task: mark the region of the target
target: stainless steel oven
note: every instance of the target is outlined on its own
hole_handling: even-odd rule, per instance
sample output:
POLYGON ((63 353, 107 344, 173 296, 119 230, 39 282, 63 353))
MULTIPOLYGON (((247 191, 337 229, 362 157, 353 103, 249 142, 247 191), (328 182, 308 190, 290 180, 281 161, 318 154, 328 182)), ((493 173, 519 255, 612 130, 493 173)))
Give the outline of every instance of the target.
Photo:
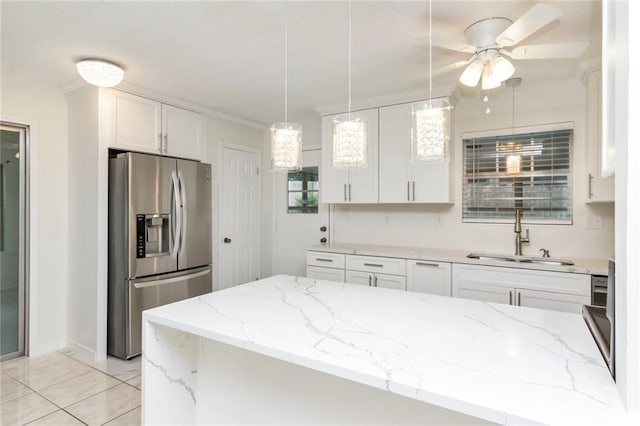
POLYGON ((612 375, 615 379, 615 282, 615 261, 610 258, 609 263, 606 291, 606 301, 605 306, 583 306, 583 316, 588 327, 612 375))

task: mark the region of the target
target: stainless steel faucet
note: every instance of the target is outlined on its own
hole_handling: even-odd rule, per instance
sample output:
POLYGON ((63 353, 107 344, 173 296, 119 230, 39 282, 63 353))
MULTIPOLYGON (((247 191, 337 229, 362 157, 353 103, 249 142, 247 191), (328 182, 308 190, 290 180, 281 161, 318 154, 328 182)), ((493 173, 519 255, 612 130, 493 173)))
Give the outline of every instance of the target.
POLYGON ((521 227, 521 213, 522 215, 521 209, 517 208, 515 211, 515 220, 514 231, 516 235, 515 238, 515 255, 522 255, 522 243, 530 243, 529 236, 529 229, 526 229, 525 237, 523 239, 520 232, 522 232, 521 227))

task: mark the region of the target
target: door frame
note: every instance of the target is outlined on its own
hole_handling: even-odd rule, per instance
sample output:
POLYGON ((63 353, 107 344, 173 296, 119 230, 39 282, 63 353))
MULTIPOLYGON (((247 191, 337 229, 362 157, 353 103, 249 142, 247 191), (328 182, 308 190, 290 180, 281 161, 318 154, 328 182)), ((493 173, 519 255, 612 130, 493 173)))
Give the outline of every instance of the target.
MULTIPOLYGON (((32 329, 37 325, 37 310, 30 307, 35 306, 37 298, 37 286, 31 286, 32 281, 37 283, 37 244, 38 238, 36 214, 37 208, 37 191, 31 183, 37 180, 37 159, 34 147, 37 133, 37 127, 33 121, 22 117, 0 114, 0 124, 24 130, 24 142, 19 152, 24 158, 20 165, 22 178, 21 183, 21 188, 24 193, 24 197, 19 208, 19 217, 23 218, 25 224, 19 231, 20 252, 19 257, 19 294, 18 299, 19 307, 18 332, 19 338, 17 356, 27 356, 35 345, 30 338, 37 335, 37 330, 32 329)), ((2 361, 16 356, 15 352, 6 357, 0 356, 2 361)))
MULTIPOLYGON (((250 153, 255 155, 257 165, 259 172, 257 175, 258 179, 258 208, 262 210, 262 189, 264 171, 262 153, 262 149, 231 143, 219 142, 218 156, 217 179, 217 194, 212 198, 220 207, 214 210, 218 212, 214 230, 211 237, 216 239, 215 250, 216 284, 214 290, 218 291, 221 277, 221 269, 219 266, 219 259, 222 246, 221 236, 222 234, 222 214, 220 214, 222 196, 223 174, 223 167, 224 149, 230 149, 250 153)), ((257 254, 258 264, 258 277, 262 279, 262 246, 263 242, 262 227, 262 214, 258 214, 257 226, 258 236, 257 254)))

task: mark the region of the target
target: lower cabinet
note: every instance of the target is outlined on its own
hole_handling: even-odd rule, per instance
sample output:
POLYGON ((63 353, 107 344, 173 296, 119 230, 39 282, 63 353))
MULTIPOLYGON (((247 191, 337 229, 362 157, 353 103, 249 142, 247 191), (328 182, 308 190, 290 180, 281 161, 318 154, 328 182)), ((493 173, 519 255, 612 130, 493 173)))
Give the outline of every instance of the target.
POLYGON ((452 270, 452 296, 457 297, 499 303, 576 313, 581 313, 582 305, 590 303, 590 275, 582 274, 484 266, 463 264, 454 264, 452 270))
POLYGON ((409 259, 407 262, 407 290, 410 291, 434 294, 445 296, 451 296, 451 264, 447 262, 436 262, 420 260, 413 260, 409 259))
POLYGON ((345 274, 345 282, 353 284, 364 285, 374 287, 378 287, 401 290, 406 290, 406 277, 394 275, 357 271, 347 270, 345 274))
POLYGON ((306 269, 307 277, 317 279, 344 282, 345 280, 345 254, 313 251, 307 251, 307 265, 306 269))

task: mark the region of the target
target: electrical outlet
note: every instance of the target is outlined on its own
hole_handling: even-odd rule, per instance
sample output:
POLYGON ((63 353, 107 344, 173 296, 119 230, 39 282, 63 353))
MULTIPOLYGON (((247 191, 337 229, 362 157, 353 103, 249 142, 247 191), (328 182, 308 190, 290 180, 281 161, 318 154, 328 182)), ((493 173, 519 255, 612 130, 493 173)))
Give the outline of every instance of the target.
POLYGON ((603 229, 604 225, 604 217, 596 214, 589 214, 587 217, 586 225, 586 229, 603 229))

